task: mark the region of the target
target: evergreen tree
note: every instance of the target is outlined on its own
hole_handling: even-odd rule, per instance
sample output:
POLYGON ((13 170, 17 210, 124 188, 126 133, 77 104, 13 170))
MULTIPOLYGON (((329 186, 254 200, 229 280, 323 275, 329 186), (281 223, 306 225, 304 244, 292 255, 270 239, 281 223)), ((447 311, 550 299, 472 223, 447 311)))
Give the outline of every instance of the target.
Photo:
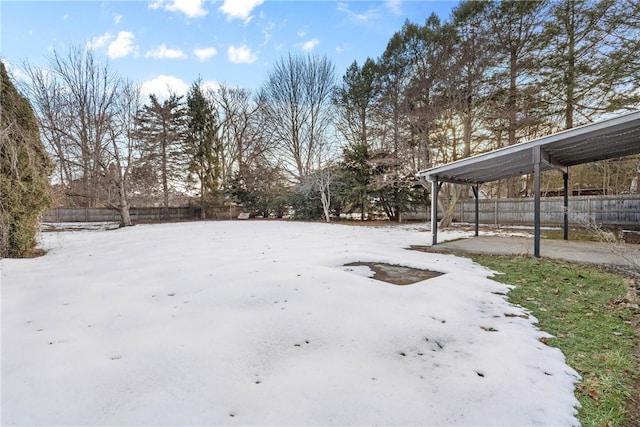
POLYGON ((562 117, 563 127, 567 129, 574 127, 576 121, 581 124, 590 121, 594 111, 606 110, 610 104, 613 86, 607 83, 606 58, 611 49, 607 45, 609 37, 607 33, 611 30, 608 17, 613 5, 610 0, 590 0, 584 1, 558 0, 551 3, 550 8, 543 35, 546 48, 542 57, 544 87, 554 101, 551 113, 562 117))
POLYGON ((51 204, 49 177, 53 170, 53 164, 47 155, 41 141, 36 118, 28 100, 20 95, 9 78, 4 64, 0 62, 0 184, 0 257, 27 257, 35 246, 39 223, 42 214, 51 204))
POLYGON ((342 84, 335 89, 334 102, 338 108, 339 119, 337 123, 338 128, 346 140, 352 145, 363 144, 370 144, 370 135, 375 132, 371 129, 374 104, 379 95, 378 66, 372 59, 368 58, 361 68, 356 61, 349 66, 342 80, 342 84))
POLYGON ((236 202, 242 204, 245 210, 253 215, 259 215, 266 218, 273 214, 278 217, 282 217, 285 213, 290 201, 287 183, 280 168, 272 166, 263 160, 255 163, 253 169, 246 169, 244 173, 237 171, 231 175, 225 186, 225 193, 236 202))
POLYGON ((365 220, 369 207, 369 193, 371 180, 373 175, 373 171, 370 162, 370 154, 368 145, 364 143, 358 143, 343 148, 342 176, 343 188, 345 191, 341 194, 341 198, 352 208, 357 208, 360 213, 361 220, 365 220))
POLYGON ((340 198, 347 203, 359 208, 362 220, 364 220, 368 209, 369 201, 369 185, 372 173, 369 163, 370 157, 370 150, 375 132, 374 108, 376 100, 380 93, 378 66, 373 60, 367 59, 361 68, 354 60, 343 77, 342 85, 336 88, 334 100, 339 112, 338 128, 349 144, 343 148, 342 178, 344 191, 340 193, 340 198))
MULTIPOLYGON (((524 140, 540 135, 536 133, 545 115, 540 109, 545 106, 541 89, 536 79, 539 73, 542 42, 541 36, 545 14, 546 1, 528 0, 507 0, 490 4, 479 12, 488 23, 493 42, 490 48, 496 59, 488 77, 491 87, 487 102, 487 108, 484 120, 485 125, 494 137, 494 148, 513 145, 524 140)), ((519 197, 521 180, 517 178, 507 179, 507 197, 519 197)))
POLYGON ((183 154, 180 150, 185 137, 185 124, 186 116, 181 96, 173 94, 161 103, 154 94, 150 94, 150 104, 145 104, 136 119, 137 125, 134 137, 141 143, 142 159, 147 162, 150 168, 157 170, 157 174, 160 178, 162 186, 163 202, 163 219, 169 219, 169 200, 172 182, 176 181, 185 169, 183 154))
POLYGON ((188 160, 188 171, 195 176, 195 180, 199 188, 201 216, 203 220, 206 216, 206 208, 210 205, 215 203, 218 195, 221 172, 221 144, 217 134, 218 127, 214 105, 203 95, 201 79, 193 83, 187 96, 187 128, 185 142, 185 150, 188 160))
POLYGON ((609 102, 608 111, 640 109, 640 55, 637 54, 640 50, 640 0, 620 0, 618 1, 611 1, 612 5, 608 10, 607 16, 608 50, 603 58, 601 68, 605 73, 604 82, 610 82, 614 93, 609 102))

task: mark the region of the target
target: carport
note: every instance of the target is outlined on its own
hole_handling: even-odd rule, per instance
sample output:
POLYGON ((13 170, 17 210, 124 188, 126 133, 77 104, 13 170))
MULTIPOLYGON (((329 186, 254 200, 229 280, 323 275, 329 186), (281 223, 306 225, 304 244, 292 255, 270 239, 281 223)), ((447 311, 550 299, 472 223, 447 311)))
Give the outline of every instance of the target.
POLYGON ((424 177, 432 182, 431 208, 432 244, 437 245, 437 201, 440 188, 444 182, 471 185, 475 199, 475 233, 478 237, 479 221, 479 184, 529 174, 534 174, 534 257, 540 257, 540 225, 541 173, 552 170, 558 170, 563 174, 564 188, 564 240, 568 240, 568 189, 569 167, 577 165, 626 156, 640 153, 640 110, 609 119, 581 126, 536 139, 460 160, 441 166, 421 171, 416 175, 424 177))

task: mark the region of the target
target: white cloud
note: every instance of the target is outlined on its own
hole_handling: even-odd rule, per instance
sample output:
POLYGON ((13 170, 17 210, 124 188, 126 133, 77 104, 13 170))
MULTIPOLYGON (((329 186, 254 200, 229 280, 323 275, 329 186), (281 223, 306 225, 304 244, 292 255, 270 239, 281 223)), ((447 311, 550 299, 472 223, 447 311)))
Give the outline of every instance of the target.
POLYGON ((258 6, 264 2, 264 0, 224 0, 223 5, 218 9, 226 15, 228 19, 241 19, 246 23, 250 21, 252 17, 250 15, 253 9, 258 6))
POLYGON ((262 32, 264 36, 264 40, 262 44, 262 46, 264 46, 268 44, 272 37, 272 33, 274 28, 275 28, 275 23, 271 22, 270 22, 262 28, 262 32))
POLYGON ((317 38, 313 38, 304 43, 303 42, 302 49, 305 51, 312 51, 320 42, 317 38))
MULTIPOLYGON (((371 21, 375 19, 380 15, 379 10, 374 8, 365 10, 363 13, 357 13, 351 10, 347 2, 337 2, 337 10, 342 13, 346 14, 349 18, 359 23, 366 23, 371 21)), ((355 2, 352 4, 357 4, 360 2, 355 2)))
POLYGON ((133 33, 126 31, 120 31, 114 41, 110 43, 107 52, 108 57, 112 59, 120 58, 128 56, 130 54, 136 54, 138 49, 134 42, 135 37, 133 33))
POLYGON ((67 20, 69 17, 69 15, 68 14, 64 14, 63 16, 63 20, 67 20))
POLYGON ((154 0, 149 3, 148 8, 153 10, 157 10, 158 8, 162 7, 163 1, 164 0, 154 0))
POLYGON ((161 8, 163 8, 168 11, 184 13, 189 18, 194 18, 204 16, 209 12, 203 7, 204 0, 154 0, 149 3, 148 8, 155 10, 161 8))
POLYGON ((96 49, 105 46, 108 41, 112 39, 112 35, 108 32, 104 34, 93 38, 89 41, 86 44, 86 48, 89 49, 96 49))
POLYGON ((402 14, 402 10, 401 6, 402 0, 387 0, 386 3, 386 8, 392 12, 393 14, 398 16, 402 14))
POLYGON ((200 62, 204 62, 210 59, 217 54, 217 50, 213 47, 207 47, 209 48, 194 49, 194 53, 199 60, 200 62))
POLYGON ((145 55, 146 58, 167 59, 185 59, 188 57, 182 50, 178 49, 174 49, 168 48, 163 42, 158 48, 148 51, 145 55))
MULTIPOLYGON (((172 93, 179 96, 186 96, 189 92, 191 85, 180 78, 173 76, 169 76, 165 74, 161 74, 155 78, 142 83, 140 90, 143 96, 148 96, 152 94, 156 96, 160 102, 167 100, 172 93)), ((220 83, 212 80, 204 80, 202 83, 202 88, 205 92, 212 91, 217 91, 220 87, 220 83)))
POLYGON ((153 94, 161 101, 167 99, 170 95, 172 93, 179 95, 186 95, 189 89, 189 84, 188 84, 178 77, 161 74, 155 78, 142 83, 141 90, 142 95, 148 95, 153 94))
POLYGON ((257 55, 250 50, 246 45, 243 45, 238 47, 234 46, 230 46, 228 50, 228 58, 230 62, 238 64, 243 63, 251 64, 257 60, 257 55))
POLYGON ((203 16, 207 14, 207 12, 203 6, 203 0, 172 0, 174 1, 165 8, 170 11, 175 11, 184 13, 187 17, 192 18, 203 16))
POLYGON ((218 82, 214 81, 203 81, 202 84, 202 88, 203 88, 205 92, 211 91, 215 92, 216 91, 220 88, 220 84, 218 82))
POLYGON ((115 25, 119 24, 122 18, 122 15, 116 14, 113 15, 114 19, 114 23, 115 25))
POLYGON ((307 29, 301 29, 297 31, 297 36, 301 38, 305 36, 306 36, 307 32, 307 29))

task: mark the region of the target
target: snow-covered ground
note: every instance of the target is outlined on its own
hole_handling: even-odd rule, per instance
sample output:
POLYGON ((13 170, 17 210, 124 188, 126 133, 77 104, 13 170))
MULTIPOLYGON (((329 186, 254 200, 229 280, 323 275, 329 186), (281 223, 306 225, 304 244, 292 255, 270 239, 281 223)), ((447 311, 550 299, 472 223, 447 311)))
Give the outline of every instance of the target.
POLYGON ((464 258, 406 250, 410 244, 427 245, 431 235, 417 226, 375 228, 371 227, 268 221, 239 221, 145 225, 110 231, 71 231, 42 233, 42 246, 50 251, 38 259, 2 259, 2 425, 328 425, 535 426, 577 426, 573 387, 578 375, 566 365, 562 353, 539 342, 545 334, 534 327, 534 319, 506 301, 507 286, 488 279, 492 272, 464 258), (372 279, 367 267, 344 267, 352 261, 384 262, 443 272, 442 276, 407 286, 396 286, 372 279))

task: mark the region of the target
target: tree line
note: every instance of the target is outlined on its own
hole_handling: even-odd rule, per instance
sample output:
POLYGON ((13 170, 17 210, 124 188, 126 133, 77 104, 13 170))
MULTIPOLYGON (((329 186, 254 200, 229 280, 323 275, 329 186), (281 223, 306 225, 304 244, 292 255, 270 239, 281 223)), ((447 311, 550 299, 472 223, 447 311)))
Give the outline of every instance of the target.
MULTIPOLYGON (((358 63, 354 61, 339 79, 328 57, 289 54, 278 60, 260 87, 254 91, 222 85, 212 90, 196 79, 185 96, 173 93, 163 100, 153 94, 144 100, 138 87, 95 58, 93 52, 76 46, 64 54, 54 52, 47 70, 25 64, 29 82, 23 89, 34 105, 43 141, 56 165, 52 180, 62 204, 69 206, 108 206, 120 211, 123 225, 131 224, 127 209, 131 203, 169 205, 187 200, 200 208, 203 219, 208 207, 240 202, 251 213, 280 216, 291 213, 300 218, 326 218, 344 213, 356 213, 363 219, 374 214, 400 221, 402 213, 428 205, 428 186, 415 177, 417 171, 587 123, 640 106, 640 3, 636 0, 559 0, 551 1, 463 1, 456 6, 446 22, 431 14, 423 23, 406 22, 390 39, 381 56, 358 63)), ((609 161, 572 169, 572 188, 601 188, 608 192, 628 191, 634 178, 638 184, 638 157, 609 161)), ((484 195, 516 197, 529 194, 530 179, 526 176, 481 186, 484 195)), ((449 186, 441 193, 448 203, 467 196, 463 187, 449 186)), ((549 189, 561 187, 558 176, 545 174, 543 186, 549 189)))

